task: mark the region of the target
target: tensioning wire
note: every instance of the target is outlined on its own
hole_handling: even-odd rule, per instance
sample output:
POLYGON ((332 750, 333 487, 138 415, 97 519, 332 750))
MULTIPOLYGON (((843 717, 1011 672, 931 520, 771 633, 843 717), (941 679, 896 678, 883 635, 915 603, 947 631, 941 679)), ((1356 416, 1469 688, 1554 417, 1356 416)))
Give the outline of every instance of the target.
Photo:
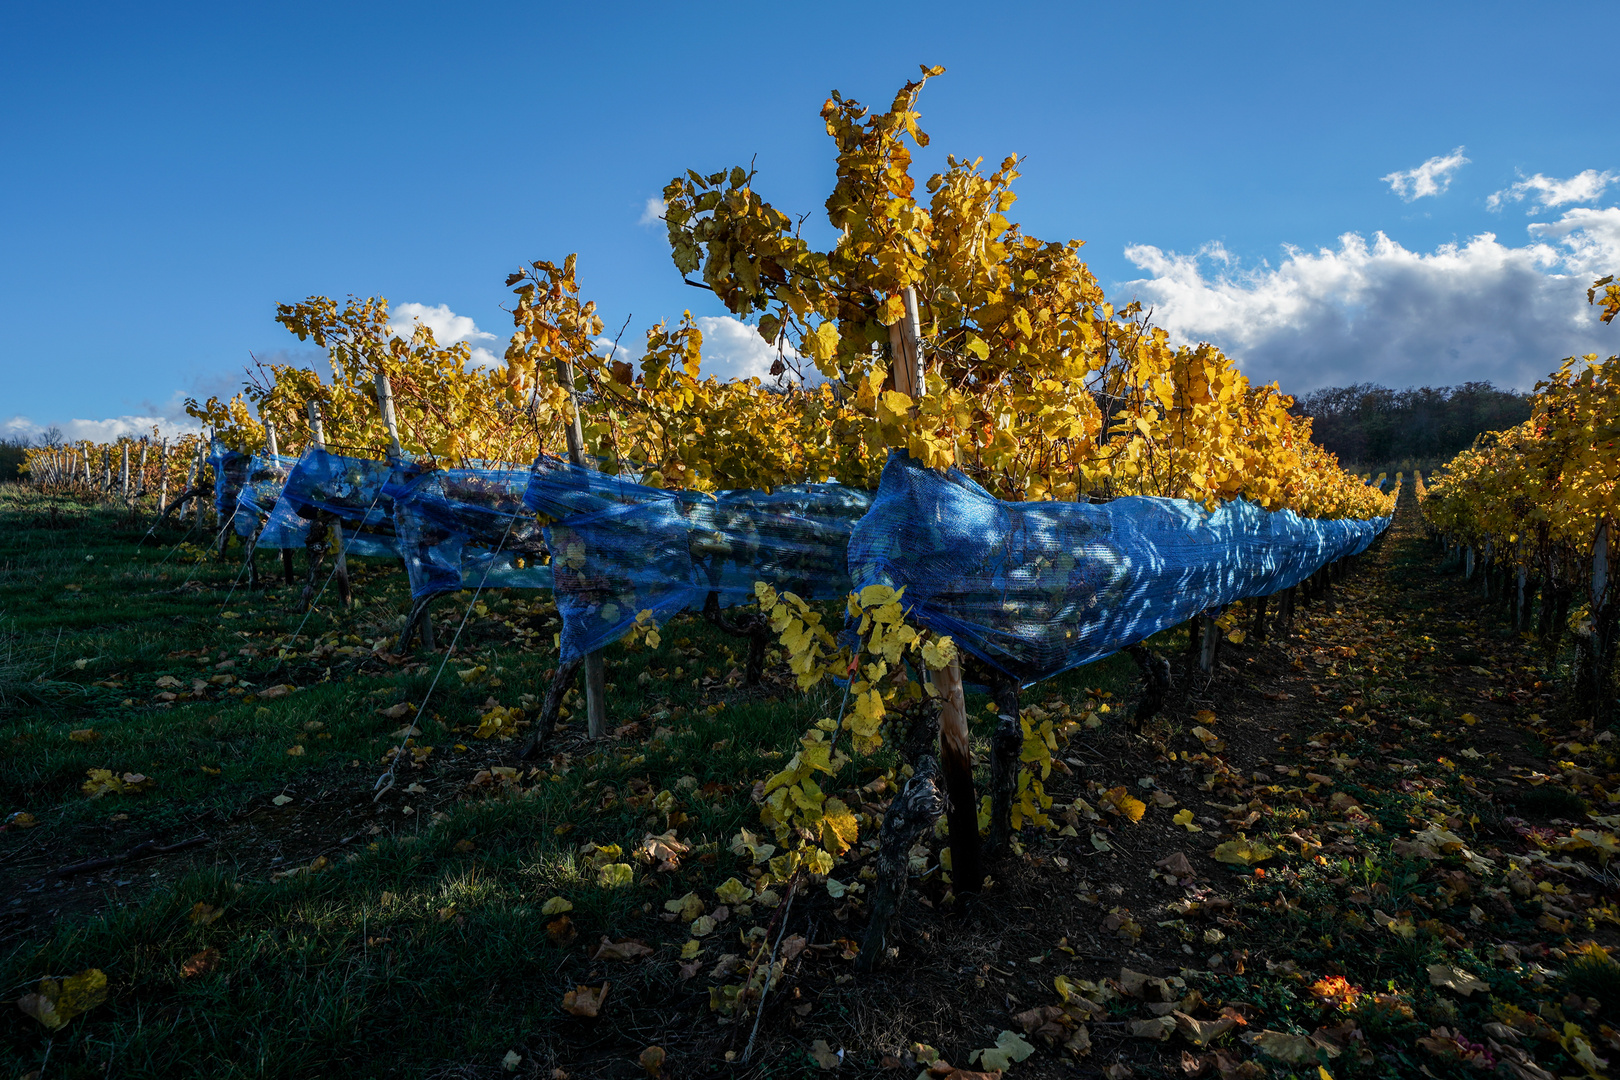
MULTIPOLYGON (((344 537, 338 546, 338 551, 334 553, 333 565, 328 577, 310 603, 298 628, 293 635, 277 646, 279 649, 289 645, 299 637, 310 616, 314 613, 317 603, 337 571, 339 560, 338 556, 342 555, 347 544, 347 537, 344 537)), ((369 519, 370 512, 374 509, 382 494, 382 485, 379 485, 377 494, 361 519, 363 522, 369 519)))
MULTIPOLYGON (((425 714, 426 707, 455 648, 461 634, 494 565, 494 557, 504 549, 504 544, 512 526, 524 509, 521 502, 510 518, 501 539, 491 553, 483 574, 469 601, 462 618, 421 703, 407 720, 399 746, 390 760, 388 769, 379 777, 374 787, 374 803, 393 788, 397 766, 413 730, 420 731, 416 726, 417 720, 425 714)), ((402 649, 406 643, 401 642, 402 649)))

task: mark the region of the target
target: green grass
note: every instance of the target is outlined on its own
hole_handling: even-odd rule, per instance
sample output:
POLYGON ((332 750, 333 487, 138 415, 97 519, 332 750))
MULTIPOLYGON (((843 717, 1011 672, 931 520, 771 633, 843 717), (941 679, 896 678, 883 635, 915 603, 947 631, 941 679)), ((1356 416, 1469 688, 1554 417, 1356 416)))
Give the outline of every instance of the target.
MULTIPOLYGON (((223 560, 191 561, 199 535, 178 527, 150 540, 128 516, 0 488, 0 799, 6 814, 31 813, 37 825, 0 833, 0 859, 47 851, 54 865, 117 853, 151 836, 167 843, 205 832, 220 841, 173 878, 160 875, 171 859, 127 865, 125 899, 96 914, 65 914, 50 932, 0 945, 0 982, 12 998, 45 977, 98 967, 110 977, 109 1000, 53 1037, 14 1009, 0 1023, 0 1070, 23 1076, 50 1055, 48 1076, 254 1076, 495 1074, 509 1049, 538 1064, 607 1051, 632 1058, 649 1037, 595 1028, 562 1012, 560 998, 578 983, 612 980, 615 1016, 680 1017, 678 1039, 709 1038, 690 1019, 707 1011, 706 980, 676 981, 674 963, 598 965, 584 946, 602 937, 640 936, 671 960, 685 929, 657 919, 665 900, 748 873, 729 843, 740 828, 760 829, 750 788, 779 768, 809 724, 839 708, 836 688, 774 694, 691 684, 740 665, 744 646, 691 617, 673 621, 658 652, 607 650, 610 722, 641 728, 524 777, 520 792, 467 788, 478 770, 512 761, 516 743, 473 738, 486 699, 511 707, 542 693, 554 664, 555 613, 547 595, 486 593, 487 615, 473 615, 422 719, 416 744, 433 748, 421 770, 403 766, 395 794, 373 805, 372 787, 404 721, 378 715, 384 706, 423 700, 440 658, 369 661, 369 646, 396 633, 410 600, 397 563, 353 559, 357 607, 345 613, 326 595, 285 657, 282 646, 303 620, 286 612, 293 590, 246 591, 238 546, 223 560), (603 888, 584 848, 617 843, 627 850, 669 826, 651 799, 665 789, 676 795, 680 837, 694 847, 676 873, 637 864, 635 885, 603 888), (150 775, 156 786, 141 794, 89 798, 80 790, 90 769, 150 775), (578 941, 558 943, 539 908, 552 895, 569 898, 578 941), (194 680, 229 675, 197 697, 158 701, 166 676, 188 694, 194 680), (188 977, 182 965, 212 948, 212 971, 188 977), (253 698, 264 687, 290 683, 299 689, 272 701, 253 698), (210 923, 188 917, 199 902, 224 912, 210 923)), ((1134 665, 1118 658, 1043 686, 1043 697, 1080 695, 1088 685, 1122 695, 1135 681, 1134 665)), ((464 598, 439 603, 441 646, 467 606, 464 598)), ((871 763, 828 784, 829 791, 863 782, 871 763)), ((280 573, 273 553, 260 554, 262 574, 280 573)), ((985 718, 985 700, 973 697, 970 715, 985 718)))

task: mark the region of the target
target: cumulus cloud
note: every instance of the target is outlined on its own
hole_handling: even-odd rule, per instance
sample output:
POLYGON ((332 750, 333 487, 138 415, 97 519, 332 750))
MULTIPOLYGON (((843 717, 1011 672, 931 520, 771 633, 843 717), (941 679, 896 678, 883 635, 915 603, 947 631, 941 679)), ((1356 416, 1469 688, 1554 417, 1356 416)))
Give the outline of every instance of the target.
POLYGON ((1288 247, 1280 264, 1247 270, 1212 265, 1209 254, 1184 255, 1141 244, 1126 248, 1125 256, 1151 276, 1124 283, 1123 288, 1153 307, 1154 320, 1180 342, 1211 341, 1230 354, 1256 382, 1278 380, 1288 393, 1364 381, 1401 386, 1489 379, 1503 386, 1529 388, 1564 356, 1620 351, 1620 339, 1603 331, 1584 294, 1593 277, 1620 265, 1620 208, 1582 209, 1568 211, 1559 222, 1531 225, 1531 243, 1511 247, 1489 233, 1427 253, 1411 251, 1380 231, 1371 240, 1346 232, 1333 247, 1310 252, 1288 247))
MULTIPOLYGON (((769 372, 777 357, 777 350, 761 337, 756 327, 730 316, 702 316, 694 319, 702 335, 700 378, 712 377, 727 381, 756 377, 768 384, 778 380, 769 372)), ((615 353, 613 339, 605 337, 595 339, 598 354, 606 356, 612 352, 616 359, 632 363, 638 361, 643 352, 640 340, 633 342, 627 334, 618 344, 615 353)), ((815 385, 825 380, 810 362, 801 363, 797 350, 784 343, 784 350, 789 364, 803 367, 808 385, 815 385)), ((790 369, 783 377, 788 381, 795 381, 790 369)))
POLYGON ((1408 203, 1425 196, 1436 196, 1445 192, 1449 187, 1454 172, 1470 161, 1463 155, 1464 147, 1460 146, 1447 155, 1432 157, 1413 169, 1393 172, 1380 179, 1390 185, 1393 192, 1408 203))
POLYGON ((91 440, 97 442, 110 442, 125 436, 137 437, 150 436, 155 428, 161 438, 176 438, 183 434, 200 432, 201 426, 188 418, 184 420, 155 416, 121 416, 97 420, 73 419, 53 425, 38 423, 25 416, 17 415, 0 423, 0 438, 36 441, 53 427, 65 441, 91 440))
POLYGON ((1620 173, 1587 169, 1570 178, 1560 180, 1538 173, 1491 194, 1486 201, 1487 210, 1500 211, 1507 202, 1522 202, 1529 196, 1532 205, 1526 213, 1535 214, 1541 210, 1573 203, 1584 203, 1598 200, 1611 183, 1620 178, 1620 173))
POLYGON ((642 225, 649 225, 664 219, 666 204, 663 198, 655 196, 647 199, 644 205, 642 213, 638 223, 642 225))
POLYGON ((418 322, 430 329, 439 345, 445 347, 464 342, 470 344, 472 365, 490 367, 502 362, 490 349, 477 343, 498 340, 497 335, 479 329, 471 317, 456 314, 445 304, 429 306, 409 301, 393 307, 387 329, 397 337, 408 337, 418 322))

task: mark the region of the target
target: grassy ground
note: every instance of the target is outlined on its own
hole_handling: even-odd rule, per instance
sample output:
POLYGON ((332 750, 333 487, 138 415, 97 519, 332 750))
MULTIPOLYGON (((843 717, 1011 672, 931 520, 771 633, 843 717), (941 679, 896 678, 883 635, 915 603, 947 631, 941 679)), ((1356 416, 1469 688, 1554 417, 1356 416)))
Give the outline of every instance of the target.
MULTIPOLYGON (((1047 786, 1056 798, 1053 832, 1028 836, 983 900, 953 903, 937 872, 937 842, 894 935, 898 952, 873 975, 856 976, 849 960, 866 922, 859 896, 814 889, 785 910, 714 890, 752 872, 739 830, 760 831, 751 792, 839 702, 826 690, 801 695, 775 666, 763 688, 741 686, 740 645, 695 620, 671 624, 658 651, 609 652, 611 739, 593 744, 571 725, 536 765, 518 762, 492 708, 532 706, 555 664, 555 613, 543 596, 494 594, 471 612, 453 657, 391 655, 408 600, 397 564, 356 562, 356 608, 289 616, 289 588, 247 593, 239 553, 215 562, 178 528, 141 543, 144 521, 0 488, 0 797, 9 820, 0 838, 0 982, 8 999, 89 967, 106 972, 108 998, 54 1034, 18 1010, 0 1017, 0 1068, 16 1076, 550 1076, 645 1075, 642 1051, 659 1046, 666 1076, 819 1074, 843 1049, 842 1073, 914 1077, 935 1048, 956 1065, 1012 1032, 1038 1048, 1015 1074, 1276 1076, 1469 1075, 1500 1065, 1519 1077, 1580 1074, 1610 1048, 1620 969, 1581 942, 1613 943, 1617 916, 1606 861, 1610 742, 1562 709, 1559 661, 1505 632, 1498 612, 1437 567, 1410 514, 1330 602, 1301 612, 1291 635, 1225 649, 1213 679, 1185 670, 1174 634, 1154 644, 1178 658, 1176 701, 1141 739, 1112 724, 1075 734, 1047 786), (752 1028, 710 1008, 751 939, 785 932, 801 944, 766 1006, 753 1056, 742 1062, 752 1028), (647 837, 673 831, 689 849, 674 867, 635 857, 647 837), (200 838, 196 846, 62 875, 73 864, 200 838), (691 892, 718 923, 706 935, 665 908, 691 892), (1267 845, 1258 869, 1209 857, 1233 839, 1267 845), (1146 815, 1132 823, 1103 797, 1121 785, 1145 797, 1146 815), (1452 965, 1486 984, 1468 995, 1435 983, 1433 965, 1452 965), (403 743, 397 787, 373 802, 374 782, 403 743), (599 1017, 578 1016, 578 988, 606 985, 599 1017), (95 769, 140 791, 85 793, 95 769), (1157 1019, 1172 1000, 1211 1036, 1157 1019), (602 940, 643 942, 650 953, 620 961, 602 940), (443 665, 415 735, 406 726, 443 665), (1129 970, 1175 980, 1142 985, 1129 970)), ((1027 701, 1053 713, 1131 694, 1134 665, 1116 659, 1030 691, 1027 701)), ((862 836, 874 833, 882 792, 860 791, 884 760, 827 785, 865 808, 862 836)), ((468 604, 464 597, 439 606, 441 648, 468 604)))

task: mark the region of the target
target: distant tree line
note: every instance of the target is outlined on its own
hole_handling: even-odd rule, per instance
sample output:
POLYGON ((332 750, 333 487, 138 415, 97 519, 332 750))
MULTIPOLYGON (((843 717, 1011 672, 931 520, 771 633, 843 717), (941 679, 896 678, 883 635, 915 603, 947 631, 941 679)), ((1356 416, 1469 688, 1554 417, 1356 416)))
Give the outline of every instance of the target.
POLYGON ((63 446, 64 439, 59 428, 51 427, 32 439, 25 436, 13 436, 0 438, 0 482, 17 481, 20 476, 20 470, 26 459, 26 451, 30 446, 47 447, 63 446))
POLYGON ((1498 389, 1489 380, 1450 387, 1423 387, 1398 390, 1371 383, 1321 389, 1295 399, 1294 413, 1313 418, 1313 433, 1319 444, 1338 455, 1342 464, 1365 471, 1437 467, 1471 444, 1479 433, 1502 429, 1526 421, 1530 415, 1530 394, 1498 389))

